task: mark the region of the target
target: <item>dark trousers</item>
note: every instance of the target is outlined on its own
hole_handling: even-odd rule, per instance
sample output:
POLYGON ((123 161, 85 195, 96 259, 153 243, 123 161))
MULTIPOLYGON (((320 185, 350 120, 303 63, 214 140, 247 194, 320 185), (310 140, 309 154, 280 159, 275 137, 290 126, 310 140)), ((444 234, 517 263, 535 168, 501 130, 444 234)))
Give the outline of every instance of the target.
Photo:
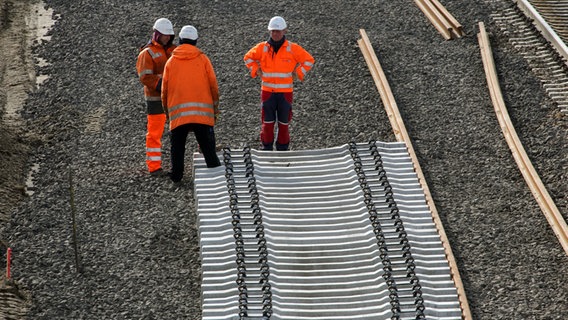
POLYGON ((189 132, 193 131, 196 139, 203 154, 207 165, 207 167, 216 167, 221 165, 215 149, 215 141, 214 128, 211 126, 200 124, 184 124, 171 130, 171 180, 177 182, 182 179, 184 171, 184 162, 186 142, 189 132))
POLYGON ((293 96, 292 92, 280 93, 273 93, 262 90, 261 95, 262 105, 261 110, 262 124, 260 137, 264 150, 273 150, 274 138, 275 134, 274 132, 276 121, 278 130, 276 145, 276 150, 288 150, 290 140, 289 127, 289 123, 292 118, 292 104, 293 96))

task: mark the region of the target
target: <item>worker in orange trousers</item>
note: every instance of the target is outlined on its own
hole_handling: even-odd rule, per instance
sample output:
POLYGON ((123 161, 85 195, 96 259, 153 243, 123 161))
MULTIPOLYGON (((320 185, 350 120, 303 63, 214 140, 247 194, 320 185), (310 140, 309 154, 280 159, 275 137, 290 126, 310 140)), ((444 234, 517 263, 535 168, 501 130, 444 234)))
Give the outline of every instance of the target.
POLYGON ((175 35, 172 23, 167 18, 159 18, 154 23, 152 37, 148 43, 141 48, 137 59, 136 68, 140 81, 144 86, 144 93, 147 109, 146 157, 146 163, 148 171, 153 177, 163 173, 162 164, 161 140, 166 122, 166 117, 161 99, 162 74, 166 63, 176 46, 173 43, 175 35))

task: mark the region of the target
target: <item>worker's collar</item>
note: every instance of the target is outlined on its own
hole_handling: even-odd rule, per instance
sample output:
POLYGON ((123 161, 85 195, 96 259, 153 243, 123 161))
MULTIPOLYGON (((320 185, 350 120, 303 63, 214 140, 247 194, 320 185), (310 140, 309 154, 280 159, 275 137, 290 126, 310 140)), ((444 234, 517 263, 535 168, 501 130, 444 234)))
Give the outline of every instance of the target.
POLYGON ((182 44, 188 44, 196 46, 197 40, 198 39, 192 40, 193 39, 188 39, 180 38, 179 41, 180 46, 182 44))
POLYGON ((274 41, 270 36, 268 42, 272 47, 275 53, 277 53, 277 52, 282 45, 285 41, 286 39, 285 34, 280 41, 274 41))

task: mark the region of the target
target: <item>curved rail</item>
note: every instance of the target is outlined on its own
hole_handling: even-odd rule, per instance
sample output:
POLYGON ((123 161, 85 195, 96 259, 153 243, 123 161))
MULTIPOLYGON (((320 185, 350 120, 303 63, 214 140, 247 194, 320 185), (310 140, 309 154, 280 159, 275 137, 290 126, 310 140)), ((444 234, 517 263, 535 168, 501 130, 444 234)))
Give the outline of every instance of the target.
POLYGON ((434 223, 442 241, 445 252, 451 271, 452 276, 459 295, 460 305, 462 309, 462 316, 464 320, 472 319, 471 313, 463 285, 456 262, 440 218, 436 208, 414 150, 390 87, 377 57, 364 29, 360 29, 361 39, 358 40, 358 44, 368 65, 386 110, 397 141, 405 143, 421 185, 424 191, 428 206, 431 212, 434 223))
POLYGON ((508 115, 507 109, 501 93, 496 70, 491 50, 490 41, 484 26, 483 22, 479 22, 479 28, 478 39, 487 80, 490 93, 497 117, 506 140, 510 148, 514 158, 523 176, 540 207, 565 251, 568 255, 568 226, 559 211, 549 194, 529 159, 517 135, 513 125, 508 115))

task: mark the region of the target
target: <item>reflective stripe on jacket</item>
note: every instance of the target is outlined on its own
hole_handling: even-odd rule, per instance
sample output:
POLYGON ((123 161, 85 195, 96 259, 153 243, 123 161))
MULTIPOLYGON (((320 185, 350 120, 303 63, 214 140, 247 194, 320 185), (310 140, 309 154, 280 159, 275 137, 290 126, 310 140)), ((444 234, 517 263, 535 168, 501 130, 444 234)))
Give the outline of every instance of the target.
POLYGON ((275 54, 272 47, 267 41, 258 44, 247 52, 244 57, 245 64, 250 71, 253 78, 256 77, 259 67, 262 72, 262 90, 272 92, 293 92, 293 78, 294 72, 300 81, 303 81, 306 75, 314 65, 315 60, 308 52, 299 45, 290 41, 286 40, 275 54))
POLYGON ((156 88, 162 76, 165 64, 175 48, 175 44, 165 48, 154 40, 152 42, 148 44, 140 51, 137 59, 136 68, 140 81, 144 86, 144 94, 147 102, 157 101, 161 101, 160 92, 156 90, 156 88))
POLYGON ((177 47, 173 52, 172 56, 166 64, 163 75, 161 96, 163 104, 170 121, 170 131, 180 125, 190 123, 196 123, 214 126, 215 122, 215 115, 219 113, 218 107, 219 95, 217 80, 211 63, 209 59, 203 52, 193 45, 188 44, 184 44, 177 47))

